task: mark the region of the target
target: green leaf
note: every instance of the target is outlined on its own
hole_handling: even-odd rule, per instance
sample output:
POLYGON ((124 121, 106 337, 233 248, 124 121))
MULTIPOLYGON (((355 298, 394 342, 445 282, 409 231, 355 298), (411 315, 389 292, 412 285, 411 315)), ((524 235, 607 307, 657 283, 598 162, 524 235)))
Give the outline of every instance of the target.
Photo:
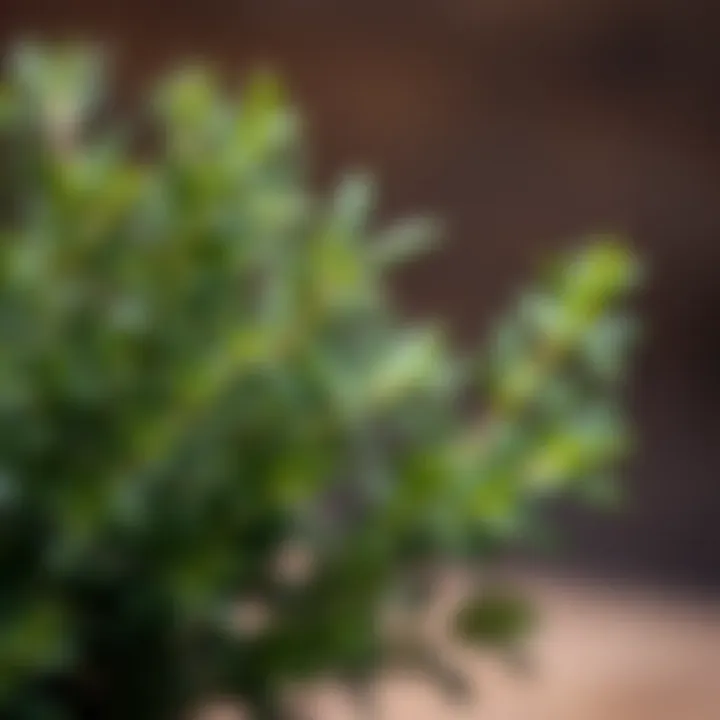
POLYGON ((641 276, 639 263, 629 248, 613 237, 599 236, 588 240, 587 248, 570 259, 560 267, 558 282, 559 291, 566 302, 578 312, 583 314, 592 313, 595 308, 602 306, 637 286, 641 276))
POLYGON ((376 237, 370 249, 371 258, 373 263, 381 267, 393 266, 411 259, 435 249, 438 245, 442 230, 440 223, 429 219, 417 218, 396 223, 385 230, 376 237))
POLYGON ((463 641, 483 646, 496 647, 511 647, 527 636, 535 625, 535 613, 529 603, 515 594, 505 592, 493 591, 479 597, 462 608, 455 619, 455 631, 463 641))
POLYGON ((97 107, 102 97, 105 64, 103 56, 94 47, 69 45, 60 48, 50 57, 41 46, 31 43, 26 43, 18 46, 10 57, 10 69, 11 81, 19 90, 30 113, 34 113, 51 140, 69 139, 76 134, 82 124, 97 107))
POLYGON ((430 331, 418 331, 409 333, 381 354, 370 377, 367 390, 368 396, 381 405, 391 404, 411 392, 433 387, 438 376, 438 370, 442 365, 442 345, 438 333, 430 331))
POLYGON ((332 204, 334 225, 336 223, 336 231, 345 234, 349 239, 364 231, 367 223, 374 209, 375 201, 375 185, 369 176, 361 174, 352 174, 342 179, 335 192, 332 204))

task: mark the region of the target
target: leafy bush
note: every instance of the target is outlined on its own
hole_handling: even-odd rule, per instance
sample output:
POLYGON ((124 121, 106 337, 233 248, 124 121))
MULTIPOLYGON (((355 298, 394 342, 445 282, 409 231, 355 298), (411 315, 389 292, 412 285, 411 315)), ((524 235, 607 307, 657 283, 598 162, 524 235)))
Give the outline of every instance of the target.
MULTIPOLYGON (((271 79, 258 77, 237 100, 227 98, 209 73, 194 67, 163 82, 134 131, 108 114, 100 60, 75 49, 53 51, 27 46, 14 53, 0 96, 4 164, 0 213, 0 715, 16 720, 176 718, 215 695, 239 697, 257 718, 286 717, 279 701, 288 683, 325 674, 358 681, 396 657, 422 663, 422 650, 398 655, 379 626, 383 613, 417 575, 417 566, 452 554, 474 558, 522 534, 540 500, 568 487, 595 492, 627 444, 616 401, 630 328, 618 305, 635 281, 637 269, 627 249, 604 238, 556 267, 498 328, 488 352, 456 358, 440 327, 403 323, 389 296, 387 278, 394 265, 428 246, 432 226, 415 220, 376 230, 369 182, 348 177, 328 200, 308 193, 296 117, 271 79), (289 567, 293 554, 303 557, 305 567, 289 567)), ((457 627, 473 640, 504 643, 527 619, 520 609, 480 596, 460 612, 457 627)))

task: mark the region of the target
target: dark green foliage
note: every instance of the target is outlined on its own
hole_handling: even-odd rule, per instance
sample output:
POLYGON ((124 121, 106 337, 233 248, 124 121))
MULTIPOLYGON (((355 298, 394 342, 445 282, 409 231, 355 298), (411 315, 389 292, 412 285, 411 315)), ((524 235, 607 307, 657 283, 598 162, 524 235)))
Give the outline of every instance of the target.
MULTIPOLYGON (((328 199, 312 197, 306 188, 296 117, 271 79, 259 78, 236 100, 228 100, 204 70, 186 70, 161 85, 141 122, 156 130, 142 150, 125 125, 103 120, 103 85, 98 59, 78 51, 23 48, 13 56, 0 98, 3 155, 0 247, 0 716, 20 720, 179 718, 207 696, 236 695, 259 717, 279 717, 281 692, 290 681, 331 673, 347 679, 366 678, 392 655, 377 620, 418 562, 457 552, 476 558, 480 549, 521 536, 536 501, 570 487, 593 489, 625 450, 625 434, 616 401, 630 327, 618 307, 638 272, 627 249, 603 238, 558 267, 503 325, 484 356, 455 359, 440 328, 404 324, 390 301, 386 276, 395 263, 427 246, 433 227, 413 220, 379 232, 372 223, 372 191, 366 179, 350 178, 328 199), (283 556, 305 553, 304 575, 281 569, 283 556), (253 626, 240 611, 253 608, 265 618, 253 626)), ((460 623, 472 638, 498 643, 526 624, 515 607, 495 602, 461 614, 460 623)))
POLYGON ((496 590, 478 599, 476 602, 467 604, 456 616, 456 630, 460 637, 469 641, 478 641, 483 644, 506 648, 514 644, 531 630, 535 623, 535 618, 532 606, 515 594, 496 590))

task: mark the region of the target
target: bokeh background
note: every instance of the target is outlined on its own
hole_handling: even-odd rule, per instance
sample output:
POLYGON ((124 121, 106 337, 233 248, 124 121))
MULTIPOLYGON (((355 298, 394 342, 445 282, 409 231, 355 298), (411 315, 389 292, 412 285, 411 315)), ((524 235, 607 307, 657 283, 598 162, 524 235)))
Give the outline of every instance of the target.
MULTIPOLYGON (((443 251, 406 269, 398 279, 398 293, 409 314, 446 317, 459 344, 486 332, 488 320, 551 252, 573 243, 583 232, 613 230, 626 232, 648 265, 648 285, 639 303, 647 334, 633 370, 631 402, 638 426, 638 453, 627 471, 625 509, 611 516, 574 510, 560 512, 565 540, 553 563, 587 579, 598 578, 600 589, 623 585, 656 588, 640 605, 618 601, 628 613, 614 631, 603 631, 614 601, 584 586, 582 600, 565 588, 552 608, 570 605, 569 618, 586 617, 588 625, 565 631, 565 668, 585 661, 572 655, 580 637, 617 638, 616 647, 646 647, 647 658, 636 660, 635 670, 670 651, 691 658, 701 669, 687 676, 719 685, 717 655, 702 654, 700 640, 683 651, 662 633, 690 638, 678 615, 660 616, 658 628, 631 641, 623 628, 644 626, 656 596, 711 595, 720 589, 720 96, 720 4, 715 0, 202 0, 129 0, 113 3, 87 0, 5 0, 0 13, 0 39, 4 47, 19 37, 79 37, 105 41, 115 48, 122 89, 133 94, 160 69, 188 56, 209 60, 229 76, 242 78, 259 65, 280 72, 306 117, 316 183, 327 186, 342 168, 371 168, 381 182, 384 215, 429 211, 447 220, 448 241, 443 251)), ((716 691, 705 712, 695 690, 677 720, 720 717, 720 698, 716 691)), ((621 711, 587 699, 573 720, 604 719, 621 711)), ((720 648, 718 621, 702 617, 702 642, 720 648)), ((627 720, 645 719, 649 701, 640 701, 627 720)), ((657 700, 662 683, 655 674, 650 695, 657 700)), ((578 679, 568 675, 559 687, 578 686, 578 679)), ((659 719, 667 700, 647 716, 659 719)), ((533 720, 545 716, 536 704, 533 720)), ((557 588, 540 592, 555 599, 557 588)))

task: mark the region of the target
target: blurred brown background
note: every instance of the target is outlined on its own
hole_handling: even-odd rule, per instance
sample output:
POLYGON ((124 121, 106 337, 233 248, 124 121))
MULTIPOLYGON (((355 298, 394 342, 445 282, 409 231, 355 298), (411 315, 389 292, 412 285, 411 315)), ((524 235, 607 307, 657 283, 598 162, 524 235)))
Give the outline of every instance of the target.
POLYGON ((5 0, 0 16, 2 47, 20 36, 93 38, 114 44, 125 84, 134 88, 177 58, 203 57, 240 76, 259 63, 280 70, 306 114, 318 181, 327 183, 341 167, 371 167, 382 181, 385 213, 430 211, 448 219, 450 241, 443 252, 408 269, 398 281, 409 312, 450 317, 459 342, 476 337, 541 259, 586 231, 616 229, 628 232, 649 265, 650 281, 641 303, 649 337, 635 367, 632 402, 640 425, 640 448, 629 474, 629 501, 625 512, 609 518, 573 511, 565 521, 572 541, 565 544, 563 561, 606 574, 720 587, 720 372, 720 91, 720 4, 713 0, 268 0, 129 0, 113 3, 84 0, 5 0))

